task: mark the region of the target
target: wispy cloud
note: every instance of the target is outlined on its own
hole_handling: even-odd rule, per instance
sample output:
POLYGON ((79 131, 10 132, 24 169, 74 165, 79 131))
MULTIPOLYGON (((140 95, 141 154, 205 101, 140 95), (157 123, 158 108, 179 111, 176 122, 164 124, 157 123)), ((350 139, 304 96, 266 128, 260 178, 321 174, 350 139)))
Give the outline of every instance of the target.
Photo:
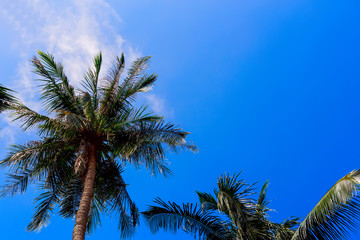
MULTIPOLYGON (((36 54, 37 49, 51 53, 64 64, 65 70, 73 84, 78 85, 82 78, 84 71, 91 65, 93 57, 101 51, 104 57, 105 69, 115 56, 124 52, 128 60, 132 60, 141 55, 139 51, 126 42, 118 30, 123 21, 105 0, 67 0, 59 1, 37 0, 0 0, 0 21, 11 29, 13 51, 19 56, 17 70, 17 75, 13 77, 13 81, 2 83, 16 91, 21 101, 31 108, 38 111, 41 109, 41 104, 38 100, 36 83, 32 80, 36 77, 32 74, 32 68, 29 63, 31 56, 36 54)), ((13 127, 15 123, 10 123, 7 117, 2 117, 0 132, 0 141, 13 141, 18 132, 17 127, 13 127)))
POLYGON ((169 118, 173 118, 174 116, 174 110, 170 108, 167 106, 166 105, 165 99, 158 96, 158 95, 146 93, 145 98, 149 104, 150 107, 153 112, 161 116, 164 116, 169 118))
MULTIPOLYGON (((128 63, 142 55, 139 50, 131 46, 118 31, 122 23, 121 18, 105 0, 67 0, 59 1, 37 0, 0 0, 0 20, 9 25, 13 32, 14 38, 12 42, 13 50, 19 55, 17 74, 11 84, 5 83, 9 87, 17 91, 21 101, 31 108, 38 111, 41 109, 41 104, 38 100, 36 84, 33 80, 34 76, 28 60, 35 54, 37 49, 52 53, 58 61, 63 62, 66 73, 73 84, 78 85, 82 79, 84 71, 92 64, 92 58, 102 50, 105 70, 115 56, 124 51, 128 63)), ((166 108, 165 100, 153 94, 147 94, 146 99, 155 113, 169 117, 173 116, 173 110, 166 108)), ((12 140, 16 131, 12 131, 12 125, 1 127, 0 136, 9 136, 12 140)), ((4 118, 2 122, 9 122, 4 118)))
POLYGON ((36 0, 20 0, 16 1, 8 0, 2 0, 0 3, 0 15, 14 30, 16 37, 13 42, 13 47, 17 49, 22 59, 19 66, 19 80, 21 84, 16 84, 15 88, 24 95, 22 99, 28 99, 32 97, 29 93, 34 91, 28 64, 29 58, 34 54, 37 49, 50 52, 64 64, 67 74, 75 85, 81 81, 83 73, 91 63, 93 57, 101 50, 105 59, 109 63, 112 58, 122 52, 126 54, 128 59, 132 59, 140 55, 138 51, 132 48, 117 31, 118 27, 121 23, 121 19, 106 1, 102 0, 70 0, 58 1, 36 0))

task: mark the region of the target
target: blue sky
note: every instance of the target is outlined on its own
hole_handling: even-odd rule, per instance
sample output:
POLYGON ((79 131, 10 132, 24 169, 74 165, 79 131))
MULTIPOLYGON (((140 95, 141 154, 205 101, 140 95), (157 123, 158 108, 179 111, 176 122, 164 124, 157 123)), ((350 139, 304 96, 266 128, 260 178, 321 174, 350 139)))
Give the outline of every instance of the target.
MULTIPOLYGON (((168 156, 174 175, 167 179, 151 176, 145 169, 137 170, 127 167, 125 174, 131 194, 141 210, 145 210, 156 196, 180 203, 197 201, 195 191, 212 191, 219 176, 224 172, 235 173, 243 170, 242 177, 249 181, 262 183, 269 178, 271 207, 275 209, 271 216, 274 221, 280 221, 290 216, 305 216, 333 183, 353 169, 359 168, 360 120, 359 108, 360 98, 360 57, 359 1, 289 1, 281 0, 225 1, 199 0, 195 1, 143 0, 136 1, 112 0, 66 1, 22 0, 18 1, 2 0, 0 4, 0 63, 1 83, 16 90, 25 103, 37 110, 41 109, 28 60, 38 49, 51 52, 63 62, 75 85, 79 83, 83 72, 100 49, 107 61, 124 51, 129 60, 145 55, 152 55, 151 71, 159 74, 159 79, 153 91, 138 99, 148 102, 154 112, 164 115, 171 121, 192 132, 188 138, 199 146, 200 152, 195 155, 187 152, 168 156)), ((27 194, 0 200, 0 228, 3 239, 62 239, 71 237, 73 222, 54 215, 50 224, 39 233, 28 233, 24 229, 32 217, 35 188, 30 188, 27 194)), ((7 116, 2 116, 0 124, 0 155, 5 156, 9 143, 22 143, 35 137, 34 132, 20 133, 17 124, 9 122, 7 116)), ((119 239, 116 219, 104 216, 102 225, 87 239, 119 239)), ((143 221, 134 239, 193 239, 180 231, 176 236, 165 232, 152 236, 143 221)), ((0 170, 0 183, 3 184, 6 171, 0 170)))

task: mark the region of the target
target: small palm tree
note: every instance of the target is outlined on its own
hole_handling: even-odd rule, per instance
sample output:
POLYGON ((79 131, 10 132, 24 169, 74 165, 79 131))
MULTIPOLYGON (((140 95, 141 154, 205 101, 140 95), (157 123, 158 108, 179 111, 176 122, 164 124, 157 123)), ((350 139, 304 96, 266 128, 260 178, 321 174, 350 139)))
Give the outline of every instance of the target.
POLYGON ((286 239, 279 237, 290 234, 294 234, 294 228, 298 223, 296 218, 290 218, 279 224, 273 223, 267 219, 268 212, 272 210, 267 207, 269 202, 265 199, 268 188, 268 182, 265 182, 257 199, 254 199, 255 192, 253 188, 254 184, 247 184, 245 180, 239 179, 239 173, 232 176, 228 175, 222 175, 218 180, 217 187, 214 191, 214 195, 207 193, 197 192, 201 206, 190 204, 184 204, 180 206, 175 203, 167 203, 160 199, 156 199, 157 206, 150 206, 149 210, 143 213, 149 225, 152 232, 156 232, 161 228, 175 232, 180 227, 186 231, 202 239, 225 240, 225 239, 244 240, 263 240, 274 239, 274 236, 280 236, 276 239, 286 239))
POLYGON ((148 67, 149 57, 140 58, 133 62, 126 77, 120 79, 125 66, 124 55, 116 58, 107 74, 100 81, 100 72, 102 64, 102 57, 101 53, 94 58, 94 67, 87 70, 82 83, 83 89, 76 89, 70 85, 62 65, 54 60, 53 56, 39 51, 39 58, 34 56, 31 61, 41 82, 41 99, 44 105, 45 114, 38 113, 21 104, 17 104, 12 107, 14 120, 21 121, 23 131, 35 126, 41 140, 31 141, 24 145, 13 145, 7 158, 0 162, 0 166, 8 166, 12 172, 6 185, 3 189, 3 196, 26 191, 28 184, 38 182, 42 191, 36 199, 38 203, 32 221, 28 226, 27 230, 38 230, 48 222, 55 205, 60 206, 60 213, 63 217, 70 218, 76 217, 73 233, 73 240, 84 240, 86 231, 90 232, 100 221, 100 212, 117 211, 122 238, 133 234, 139 218, 138 210, 126 190, 126 185, 121 175, 123 164, 129 163, 137 167, 143 165, 153 174, 171 174, 165 159, 166 150, 174 151, 185 149, 196 151, 196 147, 186 142, 185 139, 188 133, 163 120, 163 118, 147 112, 146 107, 136 108, 133 104, 137 93, 145 92, 153 85, 157 78, 155 74, 148 75, 145 71, 148 67))
POLYGON ((218 179, 218 187, 215 191, 215 198, 210 194, 197 192, 202 208, 192 204, 184 204, 180 206, 175 203, 167 203, 160 199, 155 200, 156 206, 150 206, 148 211, 143 212, 152 232, 156 232, 160 229, 169 230, 175 232, 180 228, 202 239, 232 239, 236 240, 251 239, 286 240, 312 240, 323 239, 327 240, 344 239, 349 236, 350 231, 355 230, 359 219, 360 209, 360 202, 357 194, 360 182, 360 169, 351 172, 338 181, 324 196, 299 226, 298 218, 291 217, 280 223, 273 223, 267 219, 267 212, 271 210, 267 207, 266 194, 268 186, 267 181, 264 185, 257 200, 250 198, 254 193, 251 185, 247 185, 243 180, 239 180, 237 175, 232 176, 224 175, 218 179))

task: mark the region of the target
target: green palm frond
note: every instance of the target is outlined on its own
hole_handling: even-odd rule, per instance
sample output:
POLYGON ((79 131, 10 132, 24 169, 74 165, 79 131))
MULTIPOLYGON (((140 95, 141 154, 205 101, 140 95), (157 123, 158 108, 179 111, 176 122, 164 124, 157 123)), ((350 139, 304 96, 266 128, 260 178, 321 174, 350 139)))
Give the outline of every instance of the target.
POLYGON ((164 118, 153 114, 149 112, 147 112, 148 107, 146 106, 142 106, 138 109, 134 108, 130 109, 122 114, 117 118, 117 123, 109 126, 103 126, 105 127, 107 131, 111 131, 114 132, 119 131, 133 127, 140 126, 147 123, 154 122, 160 122, 164 118))
POLYGON ((287 240, 291 239, 295 232, 299 224, 299 217, 291 217, 286 219, 282 222, 279 224, 273 223, 272 222, 270 227, 273 229, 274 239, 277 240, 287 240))
POLYGON ((104 115, 108 117, 109 116, 113 116, 119 109, 122 110, 122 108, 121 104, 115 104, 118 100, 116 96, 118 89, 120 79, 121 75, 122 74, 125 67, 125 59, 123 53, 120 58, 116 57, 108 73, 105 78, 105 86, 101 89, 102 93, 101 106, 100 112, 104 115))
POLYGON ((217 203, 217 202, 216 198, 211 195, 212 194, 200 192, 196 191, 197 194, 199 198, 200 204, 201 202, 201 207, 204 211, 213 210, 218 210, 217 203))
POLYGON ((258 198, 256 206, 256 210, 257 212, 262 214, 266 214, 266 212, 270 210, 268 207, 267 207, 270 202, 271 201, 267 201, 266 196, 268 191, 269 185, 269 180, 267 180, 263 185, 258 198))
POLYGON ((153 85, 156 81, 158 76, 154 74, 150 74, 152 75, 145 75, 140 78, 135 77, 129 78, 124 80, 124 84, 120 85, 118 93, 118 97, 120 97, 124 99, 130 99, 130 101, 134 101, 134 97, 133 95, 140 92, 146 92, 150 90, 153 85))
POLYGON ((141 77, 146 69, 149 67, 149 64, 151 56, 146 56, 137 59, 134 61, 133 62, 130 68, 129 68, 127 77, 124 79, 124 83, 123 86, 131 86, 131 84, 138 81, 141 77))
POLYGON ((61 63, 55 62, 54 57, 50 54, 38 51, 39 57, 34 56, 31 61, 35 69, 35 73, 42 77, 40 80, 43 82, 42 87, 41 98, 45 104, 45 108, 50 111, 55 111, 59 109, 70 111, 78 114, 82 114, 79 107, 79 102, 76 96, 74 87, 69 84, 68 79, 64 72, 63 67, 61 63))
POLYGON ((344 239, 348 237, 351 231, 355 230, 358 226, 358 222, 360 219, 360 200, 357 194, 359 190, 360 178, 360 170, 354 170, 335 183, 305 218, 300 225, 292 239, 294 240, 313 239, 344 239))
POLYGON ((61 194, 63 197, 59 205, 60 208, 59 213, 62 216, 66 218, 72 218, 76 215, 77 209, 79 205, 82 192, 82 184, 83 184, 81 180, 77 178, 71 178, 65 185, 64 183, 64 188, 61 189, 61 194))
POLYGON ((0 112, 1 112, 6 109, 8 109, 12 104, 17 102, 17 100, 12 94, 15 92, 10 89, 5 87, 0 84, 0 112))
POLYGON ((84 76, 84 80, 81 84, 91 97, 92 101, 92 105, 93 109, 97 109, 99 102, 99 91, 98 86, 100 73, 102 62, 102 56, 101 52, 96 56, 94 57, 93 61, 94 67, 93 69, 89 68, 87 72, 86 72, 84 76))
POLYGON ((172 174, 170 169, 167 167, 169 164, 165 157, 165 151, 160 143, 145 143, 140 146, 130 155, 123 159, 123 164, 129 163, 133 165, 137 168, 144 165, 149 172, 154 175, 160 174, 166 177, 172 174))
POLYGON ((186 232, 191 233, 194 237, 198 236, 199 238, 210 239, 228 239, 229 235, 229 232, 223 221, 219 218, 203 211, 197 205, 189 204, 184 204, 180 206, 175 203, 165 202, 159 198, 154 201, 158 206, 149 206, 148 210, 142 213, 150 227, 150 230, 155 233, 162 229, 176 233, 178 229, 182 228, 186 232))
POLYGON ((121 237, 124 238, 128 238, 134 235, 137 226, 139 222, 139 215, 138 210, 135 204, 132 204, 129 212, 121 205, 120 204, 117 212, 118 214, 118 227, 121 232, 121 237))
POLYGON ((56 192, 52 191, 47 191, 42 193, 34 200, 39 203, 38 204, 35 209, 36 209, 35 213, 32 220, 28 226, 27 225, 27 230, 32 231, 36 230, 37 231, 41 230, 40 229, 48 224, 50 219, 50 214, 53 212, 54 206, 57 203, 58 199, 56 192))
MULTIPOLYGON (((38 128, 40 135, 55 135, 53 134, 62 135, 66 135, 77 130, 74 128, 79 125, 70 124, 66 121, 61 118, 59 119, 51 118, 47 116, 40 114, 21 104, 17 104, 12 106, 12 113, 13 121, 20 121, 21 123, 22 130, 25 131, 30 128, 34 127, 38 128)), ((60 117, 65 115, 63 111, 63 115, 59 114, 60 117)))
POLYGON ((95 197, 94 196, 91 206, 87 223, 87 233, 91 234, 98 226, 101 226, 100 212, 105 208, 103 205, 101 200, 99 200, 95 197))
POLYGON ((242 216, 246 218, 247 215, 251 215, 255 205, 254 200, 249 197, 255 194, 253 190, 254 184, 247 184, 245 180, 241 179, 238 179, 240 174, 235 174, 231 177, 228 173, 220 177, 217 184, 218 188, 217 194, 217 199, 218 209, 230 215, 238 216, 242 216))
POLYGON ((63 141, 56 138, 44 138, 43 140, 31 141, 24 145, 11 145, 9 156, 0 162, 0 167, 9 167, 15 171, 15 173, 26 169, 35 171, 38 176, 41 172, 41 170, 44 170, 49 167, 56 167, 55 163, 61 163, 66 164, 66 162, 61 162, 61 157, 73 158, 76 145, 72 146, 76 143, 68 143, 63 141))
POLYGON ((239 178, 240 173, 232 176, 225 174, 220 177, 217 184, 218 188, 216 192, 217 200, 217 208, 228 216, 232 223, 237 236, 241 239, 266 239, 266 235, 268 230, 266 226, 266 222, 264 223, 262 216, 256 214, 256 205, 255 200, 251 198, 255 193, 253 188, 254 184, 249 184, 244 180, 239 178))
POLYGON ((19 171, 13 174, 8 174, 7 179, 6 185, 2 186, 2 188, 0 192, 0 197, 10 196, 8 195, 13 196, 18 193, 22 193, 26 191, 27 189, 28 184, 32 182, 34 173, 30 170, 26 169, 25 170, 19 171))
POLYGON ((154 74, 148 76, 144 72, 148 66, 148 62, 150 57, 144 57, 140 58, 133 62, 128 72, 128 76, 120 83, 119 79, 123 69, 124 65, 123 58, 117 58, 117 61, 115 61, 113 69, 111 69, 110 74, 106 77, 107 81, 107 85, 102 89, 104 93, 103 95, 103 99, 101 103, 101 115, 109 119, 113 118, 117 118, 117 116, 120 116, 133 108, 132 103, 135 99, 135 94, 139 92, 143 92, 150 88, 150 87, 156 80, 156 75, 154 74))

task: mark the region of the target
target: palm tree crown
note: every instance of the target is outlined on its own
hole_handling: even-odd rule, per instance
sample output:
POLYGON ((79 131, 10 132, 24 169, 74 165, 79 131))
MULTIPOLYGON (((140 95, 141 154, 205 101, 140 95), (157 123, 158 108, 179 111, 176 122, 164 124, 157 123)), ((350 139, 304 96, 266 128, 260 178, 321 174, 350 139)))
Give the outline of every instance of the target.
POLYGON ((9 166, 12 171, 7 184, 2 190, 3 195, 25 192, 29 183, 40 182, 42 193, 35 199, 38 203, 32 222, 28 225, 28 230, 38 230, 48 222, 55 205, 59 205, 61 215, 67 218, 76 217, 73 239, 84 239, 86 229, 89 233, 100 221, 100 212, 117 211, 122 238, 130 236, 134 231, 139 219, 138 210, 126 190, 126 185, 121 175, 123 163, 129 163, 139 167, 143 165, 153 174, 166 175, 170 173, 165 157, 166 150, 175 151, 182 149, 189 149, 195 152, 197 147, 184 141, 188 133, 170 123, 165 122, 163 118, 147 112, 146 107, 136 108, 133 104, 137 93, 146 92, 156 81, 158 75, 146 73, 150 56, 141 58, 133 62, 126 77, 120 78, 125 67, 124 56, 116 57, 108 73, 100 80, 102 57, 101 53, 93 59, 94 66, 85 73, 81 89, 76 89, 70 84, 61 64, 55 61, 53 56, 39 51, 39 57, 34 56, 31 61, 35 69, 35 73, 40 76, 41 96, 46 114, 40 114, 21 104, 12 105, 13 119, 21 121, 23 131, 35 126, 42 139, 35 141, 31 141, 24 145, 16 145, 12 146, 9 156, 0 163, 3 166, 9 166))
POLYGON ((184 204, 181 206, 171 202, 167 203, 159 198, 154 201, 157 205, 149 207, 148 211, 143 212, 152 232, 156 232, 161 228, 175 232, 180 228, 192 234, 200 239, 225 240, 225 239, 242 240, 268 240, 272 239, 285 240, 287 236, 292 236, 295 232, 294 228, 298 223, 298 218, 290 218, 278 224, 270 221, 267 217, 270 210, 268 206, 269 201, 265 200, 269 182, 265 182, 258 197, 254 198, 255 193, 254 188, 254 184, 249 184, 245 181, 239 178, 239 173, 232 176, 226 174, 218 178, 217 188, 214 190, 214 194, 197 192, 200 203, 200 207, 192 204, 184 204))
POLYGON ((360 203, 358 194, 360 181, 360 170, 354 170, 335 183, 299 225, 298 218, 291 217, 280 223, 274 223, 268 220, 268 202, 266 197, 268 182, 265 182, 257 200, 251 197, 254 193, 252 185, 248 185, 244 180, 238 179, 238 175, 231 176, 223 175, 218 180, 217 189, 215 189, 215 198, 212 194, 197 192, 202 207, 191 204, 178 205, 172 202, 167 203, 159 198, 155 200, 156 205, 150 206, 148 211, 143 212, 152 232, 156 232, 160 229, 169 230, 175 232, 180 228, 202 239, 216 240, 223 239, 246 240, 250 239, 279 240, 316 240, 321 239, 328 240, 345 239, 350 236, 350 232, 358 227, 360 212, 360 203))

